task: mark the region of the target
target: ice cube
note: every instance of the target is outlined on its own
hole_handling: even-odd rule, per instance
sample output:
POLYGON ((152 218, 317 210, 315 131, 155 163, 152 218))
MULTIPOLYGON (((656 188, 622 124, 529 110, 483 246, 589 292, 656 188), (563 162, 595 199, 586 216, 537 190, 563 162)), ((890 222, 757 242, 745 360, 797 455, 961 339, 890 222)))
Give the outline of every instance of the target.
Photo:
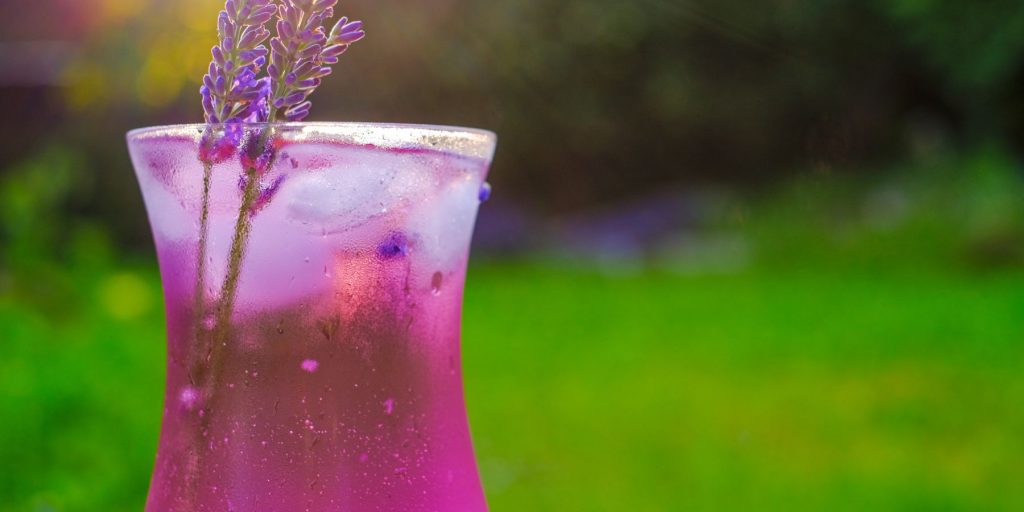
POLYGON ((330 171, 321 175, 307 174, 292 180, 287 189, 289 193, 286 200, 291 218, 312 231, 327 234, 342 232, 365 223, 386 213, 387 209, 383 200, 386 195, 387 187, 382 183, 379 174, 371 170, 351 168, 344 171, 330 171))
POLYGON ((467 173, 458 179, 449 181, 436 195, 421 203, 408 214, 407 229, 416 242, 414 264, 421 267, 429 278, 438 270, 450 268, 464 257, 469 245, 479 204, 478 193, 481 184, 480 177, 467 173))
POLYGON ((289 148, 289 153, 298 163, 301 170, 290 177, 288 184, 279 200, 287 204, 288 214, 292 220, 314 233, 331 235, 348 231, 406 208, 430 195, 436 180, 435 176, 412 156, 398 153, 382 153, 361 148, 333 148, 324 146, 311 155, 306 148, 289 148))

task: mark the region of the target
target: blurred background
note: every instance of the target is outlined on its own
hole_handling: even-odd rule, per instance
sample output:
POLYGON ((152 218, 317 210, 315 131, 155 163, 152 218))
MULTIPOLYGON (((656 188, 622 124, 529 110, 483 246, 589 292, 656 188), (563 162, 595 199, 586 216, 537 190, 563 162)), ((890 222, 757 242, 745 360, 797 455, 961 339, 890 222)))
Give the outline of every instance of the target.
MULTIPOLYGON (((493 510, 1024 510, 1024 377, 1024 5, 1016 0, 633 0, 349 0, 338 10, 367 24, 368 34, 315 96, 312 120, 352 120, 465 125, 495 130, 501 138, 491 178, 496 193, 481 214, 466 300, 464 343, 468 402, 482 474, 493 510)), ((198 84, 209 58, 220 0, 4 0, 0 6, 0 483, 0 511, 141 511, 156 446, 163 388, 164 324, 154 249, 123 139, 128 128, 201 121, 198 84)))

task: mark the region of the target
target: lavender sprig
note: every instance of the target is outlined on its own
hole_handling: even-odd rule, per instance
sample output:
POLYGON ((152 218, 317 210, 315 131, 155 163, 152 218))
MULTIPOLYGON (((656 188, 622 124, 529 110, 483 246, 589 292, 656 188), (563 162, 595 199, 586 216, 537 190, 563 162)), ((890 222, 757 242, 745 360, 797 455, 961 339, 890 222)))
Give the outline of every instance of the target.
POLYGON ((284 0, 278 10, 277 34, 270 42, 271 51, 268 72, 271 82, 271 89, 269 118, 272 122, 280 111, 287 121, 301 121, 309 114, 311 103, 307 99, 321 83, 322 78, 332 73, 330 66, 338 62, 338 58, 353 43, 363 38, 365 34, 360 21, 349 21, 347 17, 340 18, 328 34, 323 24, 334 15, 333 8, 338 0, 284 0))
MULTIPOLYGON (((287 121, 300 121, 308 115, 311 104, 307 99, 349 46, 363 37, 362 23, 341 18, 328 34, 323 24, 332 17, 337 0, 227 0, 218 18, 218 44, 211 51, 213 58, 200 90, 207 127, 200 143, 199 158, 204 164, 203 195, 197 256, 197 276, 195 293, 196 331, 194 357, 189 368, 189 380, 201 387, 205 404, 199 415, 196 444, 201 447, 219 393, 215 393, 222 375, 231 328, 230 323, 253 218, 269 204, 285 179, 283 174, 266 184, 265 178, 277 159, 276 125, 247 128, 244 123, 273 123, 280 112, 287 121), (241 198, 228 257, 227 270, 219 294, 212 305, 212 326, 208 324, 205 278, 209 224, 209 207, 213 166, 233 156, 237 150, 244 170, 240 180, 241 198), (277 14, 277 35, 270 43, 272 53, 263 43, 271 36, 265 25, 277 14), (268 76, 259 77, 269 58, 268 76)), ((197 496, 199 481, 193 478, 186 499, 194 503, 197 496)), ((202 452, 198 452, 195 464, 202 465, 202 452)))
POLYGON ((278 10, 272 0, 227 0, 218 18, 218 29, 219 43, 211 51, 213 58, 200 90, 207 124, 267 121, 268 111, 266 100, 270 85, 269 78, 257 78, 267 61, 268 49, 262 43, 271 35, 265 26, 278 10))

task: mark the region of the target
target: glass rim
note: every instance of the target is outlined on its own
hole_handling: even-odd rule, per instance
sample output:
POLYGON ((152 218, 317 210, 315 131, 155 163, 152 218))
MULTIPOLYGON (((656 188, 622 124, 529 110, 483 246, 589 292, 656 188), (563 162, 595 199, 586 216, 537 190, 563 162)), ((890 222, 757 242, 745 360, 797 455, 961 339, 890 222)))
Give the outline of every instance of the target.
POLYGON ((446 132, 451 133, 460 132, 497 139, 497 134, 490 130, 452 125, 445 125, 410 123, 373 122, 354 122, 346 121, 340 122, 322 121, 304 122, 263 122, 215 123, 187 123, 149 126, 132 129, 127 132, 128 137, 143 135, 157 131, 164 131, 188 129, 200 130, 209 127, 224 127, 230 125, 252 128, 267 127, 304 128, 349 128, 353 129, 362 128, 385 129, 412 129, 425 131, 446 132))
MULTIPOLYGON (((455 126, 419 124, 361 122, 276 122, 272 123, 231 123, 230 126, 254 129, 270 127, 285 129, 285 133, 333 136, 350 142, 388 148, 409 146, 453 150, 457 153, 488 159, 492 159, 497 143, 497 135, 491 131, 480 129, 455 126)), ((223 123, 193 123, 144 127, 131 130, 125 135, 128 141, 169 136, 194 138, 199 136, 209 127, 222 128, 230 125, 223 123)))

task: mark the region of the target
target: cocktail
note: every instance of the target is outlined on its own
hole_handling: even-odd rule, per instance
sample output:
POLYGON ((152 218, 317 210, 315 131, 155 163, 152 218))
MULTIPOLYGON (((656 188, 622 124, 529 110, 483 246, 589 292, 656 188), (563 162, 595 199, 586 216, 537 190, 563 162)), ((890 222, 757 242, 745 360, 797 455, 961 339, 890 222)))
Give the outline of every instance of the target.
POLYGON ((478 206, 488 192, 484 181, 495 142, 493 134, 473 130, 410 126, 350 124, 244 125, 242 141, 272 131, 277 158, 256 187, 271 199, 248 209, 248 240, 240 259, 232 253, 244 187, 239 182, 246 169, 234 158, 206 168, 196 156, 210 127, 202 125, 153 128, 131 132, 128 142, 153 228, 165 291, 169 340, 167 386, 161 439, 147 511, 205 510, 483 510, 485 506, 472 451, 462 395, 459 347, 459 321, 469 243, 478 206), (235 294, 231 311, 222 310, 226 292, 235 294), (237 271, 235 291, 224 289, 237 271))

